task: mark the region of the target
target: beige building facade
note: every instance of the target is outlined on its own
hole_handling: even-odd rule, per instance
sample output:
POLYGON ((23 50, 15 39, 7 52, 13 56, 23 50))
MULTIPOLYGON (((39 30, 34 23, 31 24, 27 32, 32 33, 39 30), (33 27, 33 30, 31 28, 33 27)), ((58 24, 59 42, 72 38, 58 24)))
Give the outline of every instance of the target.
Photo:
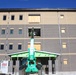
MULTIPOLYGON (((32 27, 36 28, 35 29, 36 34, 37 33, 35 37, 35 48, 40 51, 44 51, 49 52, 59 53, 61 55, 57 58, 56 62, 57 61, 56 69, 55 74, 58 75, 71 75, 76 74, 76 59, 75 61, 76 55, 76 9, 50 9, 46 8, 48 9, 0 9, 0 61, 4 60, 8 60, 10 63, 10 65, 13 64, 12 72, 16 72, 17 68, 14 66, 18 66, 15 64, 20 62, 16 61, 17 57, 16 59, 11 59, 15 61, 10 62, 11 60, 10 56, 7 55, 9 54, 18 52, 27 51, 29 46, 30 46, 30 34, 29 34, 32 27)), ((42 60, 47 63, 43 63, 42 61, 43 66, 44 64, 43 69, 44 71, 42 71, 46 74, 44 68, 45 70, 46 64, 48 68, 51 62, 42 60)), ((19 71, 21 75, 24 75, 24 72, 23 74, 24 69, 19 70, 19 71)), ((49 75, 52 71, 52 68, 49 69, 49 75)), ((21 60, 21 58, 18 59, 21 60)), ((13 73, 11 74, 16 74, 14 73, 13 73)))

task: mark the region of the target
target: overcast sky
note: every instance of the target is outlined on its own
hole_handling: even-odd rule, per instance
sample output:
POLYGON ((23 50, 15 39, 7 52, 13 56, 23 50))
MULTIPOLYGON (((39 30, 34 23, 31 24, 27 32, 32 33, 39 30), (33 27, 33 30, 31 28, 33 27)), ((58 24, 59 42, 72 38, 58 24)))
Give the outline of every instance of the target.
POLYGON ((0 0, 0 8, 76 8, 76 0, 0 0))

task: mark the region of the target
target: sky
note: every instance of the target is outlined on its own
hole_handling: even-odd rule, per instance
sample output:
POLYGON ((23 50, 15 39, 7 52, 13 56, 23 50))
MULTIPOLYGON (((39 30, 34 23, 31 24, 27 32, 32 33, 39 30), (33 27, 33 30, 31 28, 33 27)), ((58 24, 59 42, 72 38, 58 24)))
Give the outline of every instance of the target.
POLYGON ((0 8, 76 8, 76 0, 0 0, 0 8))

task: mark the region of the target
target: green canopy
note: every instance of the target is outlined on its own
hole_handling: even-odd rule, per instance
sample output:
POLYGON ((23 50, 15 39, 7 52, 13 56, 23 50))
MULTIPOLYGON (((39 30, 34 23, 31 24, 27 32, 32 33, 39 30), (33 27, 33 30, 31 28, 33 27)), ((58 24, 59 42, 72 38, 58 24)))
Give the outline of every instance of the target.
MULTIPOLYGON (((61 54, 49 52, 43 51, 35 51, 35 57, 56 57, 60 55, 61 54)), ((8 55, 11 56, 12 58, 19 57, 28 57, 28 51, 22 51, 24 52, 13 53, 8 55)))

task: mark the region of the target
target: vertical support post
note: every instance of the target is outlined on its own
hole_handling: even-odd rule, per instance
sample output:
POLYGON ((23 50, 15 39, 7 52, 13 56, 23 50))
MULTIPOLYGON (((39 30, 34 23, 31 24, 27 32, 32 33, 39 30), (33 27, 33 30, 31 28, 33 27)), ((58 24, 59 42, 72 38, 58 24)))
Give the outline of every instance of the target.
POLYGON ((42 75, 42 68, 38 71, 38 75, 42 75))
POLYGON ((49 75, 53 74, 52 73, 51 70, 52 72, 52 67, 51 69, 52 65, 52 62, 50 58, 49 57, 48 63, 49 71, 49 75))
POLYGON ((19 75, 19 61, 17 57, 16 64, 16 75, 19 75))
POLYGON ((56 65, 56 74, 58 75, 59 68, 58 63, 58 59, 57 57, 55 61, 56 65))
POLYGON ((10 72, 8 73, 12 75, 13 66, 13 62, 12 57, 10 60, 8 70, 10 72))

